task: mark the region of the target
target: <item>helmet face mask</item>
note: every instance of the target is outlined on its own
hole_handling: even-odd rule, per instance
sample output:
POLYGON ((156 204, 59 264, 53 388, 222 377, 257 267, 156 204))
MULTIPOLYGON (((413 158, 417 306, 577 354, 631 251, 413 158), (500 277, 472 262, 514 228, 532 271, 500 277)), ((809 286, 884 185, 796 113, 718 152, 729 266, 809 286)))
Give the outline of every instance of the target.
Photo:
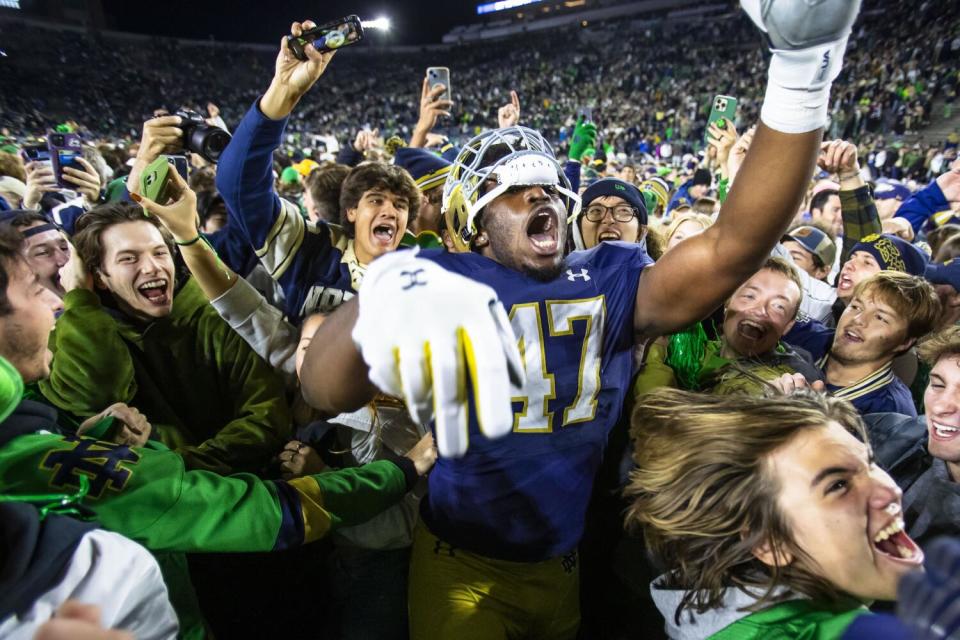
POLYGON ((519 186, 553 186, 567 199, 567 213, 574 217, 580 210, 580 198, 570 189, 570 185, 549 144, 539 133, 524 127, 507 127, 486 132, 474 138, 463 147, 452 167, 444 186, 442 212, 447 230, 457 252, 470 251, 470 243, 477 233, 476 217, 485 206, 511 188, 519 186), (483 193, 483 186, 488 181, 496 182, 496 186, 483 193))

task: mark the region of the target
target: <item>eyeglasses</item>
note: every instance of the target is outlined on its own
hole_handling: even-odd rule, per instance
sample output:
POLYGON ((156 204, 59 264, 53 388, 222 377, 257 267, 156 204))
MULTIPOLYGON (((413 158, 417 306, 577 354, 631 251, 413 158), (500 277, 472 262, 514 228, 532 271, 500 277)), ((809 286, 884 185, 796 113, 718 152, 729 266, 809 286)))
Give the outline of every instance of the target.
POLYGON ((601 221, 605 218, 608 211, 612 211, 613 219, 618 222, 628 222, 633 218, 637 216, 637 209, 628 205, 618 205, 611 207, 597 204, 593 204, 588 207, 585 212, 585 216, 588 221, 596 223, 601 221))

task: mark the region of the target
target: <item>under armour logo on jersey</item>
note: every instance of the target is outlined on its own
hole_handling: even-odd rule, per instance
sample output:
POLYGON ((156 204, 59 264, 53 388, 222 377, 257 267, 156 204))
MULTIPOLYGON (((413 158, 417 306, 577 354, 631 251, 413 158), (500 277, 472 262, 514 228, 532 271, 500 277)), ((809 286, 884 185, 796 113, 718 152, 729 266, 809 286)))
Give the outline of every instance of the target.
POLYGON ((828 50, 824 52, 824 53, 818 75, 817 80, 823 81, 830 66, 831 61, 830 56, 830 51, 828 50))
POLYGON ((400 271, 400 276, 408 278, 407 283, 401 288, 405 291, 417 286, 424 286, 428 283, 419 279, 420 274, 424 273, 424 269, 418 269, 414 271, 400 271))
POLYGON ((561 566, 564 572, 571 575, 576 569, 578 562, 577 552, 575 551, 566 555, 561 558, 561 566))
POLYGON ((581 268, 579 273, 575 273, 570 269, 566 270, 567 277, 569 281, 574 282, 578 278, 582 278, 585 282, 592 280, 586 268, 581 268))

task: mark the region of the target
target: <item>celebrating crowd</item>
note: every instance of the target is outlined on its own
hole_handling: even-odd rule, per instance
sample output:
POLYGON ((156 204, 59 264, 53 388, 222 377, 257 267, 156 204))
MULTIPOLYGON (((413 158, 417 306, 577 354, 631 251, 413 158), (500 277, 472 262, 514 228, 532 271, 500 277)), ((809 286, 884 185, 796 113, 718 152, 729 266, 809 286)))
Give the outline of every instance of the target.
MULTIPOLYGON (((453 639, 576 638, 946 638, 960 635, 960 420, 960 161, 955 139, 886 146, 925 126, 935 100, 951 101, 960 62, 960 17, 928 2, 880 17, 856 1, 744 3, 742 15, 726 16, 701 34, 674 23, 656 33, 614 24, 608 51, 549 40, 525 64, 495 66, 504 52, 465 47, 446 52, 472 72, 450 75, 455 90, 420 79, 427 53, 399 61, 391 76, 419 86, 414 104, 356 74, 371 58, 307 45, 301 60, 284 36, 268 84, 201 104, 157 60, 182 61, 174 47, 153 49, 149 88, 122 102, 96 82, 55 107, 56 77, 34 87, 0 78, 7 136, 0 151, 0 581, 0 638, 292 637, 453 639), (739 98, 736 116, 716 112, 724 91, 739 98), (65 105, 76 117, 50 120, 65 105), (770 53, 755 47, 759 27, 770 53), (484 70, 501 86, 490 93, 484 70)), ((191 55, 191 74, 214 72, 220 52, 191 55)), ((101 66, 91 63, 60 81, 95 80, 101 66)), ((121 53, 94 45, 83 52, 90 62, 121 53)), ((291 39, 317 25, 294 21, 291 39)))

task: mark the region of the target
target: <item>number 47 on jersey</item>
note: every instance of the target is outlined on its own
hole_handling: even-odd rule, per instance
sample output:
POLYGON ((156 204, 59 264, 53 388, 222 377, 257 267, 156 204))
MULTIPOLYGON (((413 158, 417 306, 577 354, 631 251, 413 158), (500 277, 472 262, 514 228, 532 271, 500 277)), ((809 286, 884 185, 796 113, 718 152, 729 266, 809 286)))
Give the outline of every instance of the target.
MULTIPOLYGON (((548 411, 548 402, 556 398, 555 374, 550 372, 552 363, 555 372, 558 363, 548 362, 544 337, 544 329, 551 338, 575 335, 578 323, 586 323, 579 358, 578 389, 572 403, 563 410, 561 426, 591 421, 595 418, 601 383, 601 358, 606 310, 604 295, 592 298, 575 300, 548 300, 543 303, 538 302, 515 304, 510 311, 509 317, 518 342, 519 351, 526 371, 525 395, 512 398, 513 402, 522 402, 522 409, 514 415, 514 432, 527 433, 550 433, 554 427, 554 412, 548 411), (546 315, 546 327, 542 316, 546 315)), ((558 361, 565 354, 553 354, 558 361)))

